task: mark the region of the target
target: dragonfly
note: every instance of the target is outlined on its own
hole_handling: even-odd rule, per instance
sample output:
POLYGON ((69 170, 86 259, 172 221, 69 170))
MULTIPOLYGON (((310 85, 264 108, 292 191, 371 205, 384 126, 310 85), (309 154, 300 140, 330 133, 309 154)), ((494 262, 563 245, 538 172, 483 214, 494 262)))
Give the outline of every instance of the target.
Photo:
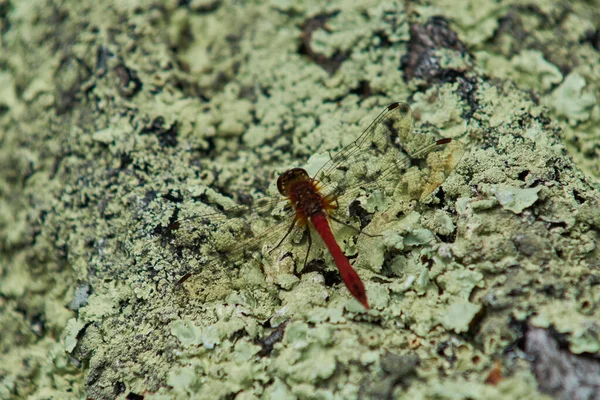
MULTIPOLYGON (((277 179, 277 196, 260 198, 250 206, 233 206, 226 210, 187 217, 170 225, 166 230, 173 231, 184 226, 202 226, 206 228, 204 238, 219 230, 224 233, 215 240, 213 252, 224 254, 229 261, 243 260, 246 254, 257 251, 264 244, 274 244, 269 253, 280 246, 294 232, 298 230, 308 238, 308 248, 303 262, 306 268, 312 242, 311 231, 317 234, 331 255, 343 282, 350 293, 365 309, 369 309, 368 297, 363 282, 340 247, 331 228, 335 224, 350 226, 360 234, 361 230, 347 223, 349 216, 349 207, 360 195, 378 192, 385 193, 398 190, 411 200, 423 201, 439 187, 456 167, 464 153, 464 146, 460 141, 450 138, 441 138, 431 134, 415 133, 413 129, 414 117, 410 107, 407 103, 395 102, 386 107, 364 131, 358 138, 335 154, 311 176, 305 169, 297 167, 283 172, 277 179)), ((181 285, 193 275, 194 271, 189 271, 178 280, 177 285, 181 285)))

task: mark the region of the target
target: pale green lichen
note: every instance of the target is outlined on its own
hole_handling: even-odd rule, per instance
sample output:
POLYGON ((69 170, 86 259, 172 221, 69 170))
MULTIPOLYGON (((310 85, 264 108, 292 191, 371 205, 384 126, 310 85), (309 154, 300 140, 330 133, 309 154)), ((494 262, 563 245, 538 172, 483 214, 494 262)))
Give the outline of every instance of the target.
POLYGON ((457 333, 469 331, 469 325, 477 313, 481 310, 481 306, 467 302, 459 302, 450 304, 446 309, 441 309, 438 318, 439 322, 448 330, 452 330, 457 333))
POLYGON ((414 107, 416 112, 419 113, 421 121, 426 122, 434 127, 444 134, 445 137, 459 138, 467 131, 467 123, 462 117, 465 110, 464 102, 457 96, 458 83, 450 85, 444 85, 440 88, 433 88, 424 93, 416 93, 414 107), (432 107, 432 102, 435 102, 436 107, 432 107))
POLYGON ((195 393, 202 389, 202 385, 197 381, 199 380, 198 376, 202 373, 202 369, 194 366, 190 366, 188 367, 182 367, 169 371, 167 379, 167 384, 172 387, 175 395, 179 395, 187 397, 191 396, 195 393))
POLYGON ((532 50, 525 50, 508 60, 503 56, 491 54, 485 51, 476 52, 476 56, 480 65, 484 68, 492 73, 494 77, 511 79, 515 81, 520 88, 546 91, 550 89, 554 86, 562 82, 563 77, 557 66, 547 61, 544 56, 540 51, 532 50))
POLYGON ((75 347, 77 343, 77 336, 84 327, 85 324, 72 317, 67 323, 65 329, 64 346, 65 351, 72 352, 75 347))
POLYGON ((202 343, 202 339, 201 335, 202 331, 191 321, 177 320, 172 324, 171 328, 171 332, 176 338, 180 340, 183 345, 187 347, 192 346, 196 346, 202 343))
POLYGON ((454 379, 440 379, 436 378, 427 380, 427 384, 420 383, 415 385, 403 394, 399 389, 396 393, 399 399, 407 399, 424 400, 433 398, 450 399, 464 399, 464 400, 476 398, 495 399, 500 400, 510 398, 530 398, 536 400, 550 400, 552 397, 535 392, 536 384, 535 378, 530 371, 523 371, 518 377, 512 377, 501 382, 497 386, 487 385, 481 382, 472 381, 468 381, 461 377, 454 379))
POLYGON ((444 291, 446 297, 452 297, 456 296, 466 301, 469 300, 471 294, 476 287, 483 288, 485 284, 483 274, 479 272, 466 269, 457 269, 444 272, 437 278, 437 282, 444 291))
POLYGON ((565 117, 572 125, 589 119, 594 108, 598 108, 598 104, 596 96, 592 90, 586 89, 587 84, 585 78, 577 72, 573 72, 567 76, 561 84, 554 91, 547 102, 558 116, 565 117))
POLYGON ((500 185, 492 188, 491 193, 496 196, 497 200, 503 208, 518 214, 527 208, 532 206, 539 198, 538 194, 542 188, 540 187, 522 189, 503 185, 500 185))
POLYGON ((499 17, 505 13, 508 6, 506 3, 488 2, 482 2, 475 0, 469 0, 463 3, 461 7, 457 7, 455 3, 451 0, 439 0, 425 6, 416 6, 415 8, 420 16, 425 19, 430 17, 442 15, 453 21, 459 33, 461 40, 469 45, 476 46, 493 36, 494 32, 497 30, 499 17))
POLYGON ((553 327, 560 333, 569 333, 570 343, 570 350, 576 354, 586 353, 593 354, 600 352, 600 336, 595 327, 598 317, 597 312, 590 316, 582 314, 579 309, 579 304, 572 302, 554 302, 540 306, 536 314, 530 321, 534 326, 546 328, 553 327))
MULTIPOLYGON (((560 5, 539 1, 526 10, 506 3, 472 1, 459 5, 445 1, 415 6, 418 16, 393 3, 334 3, 323 9, 314 4, 276 1, 268 4, 192 1, 188 7, 170 2, 159 8, 136 3, 12 4, 0 54, 0 122, 3 133, 0 184, 1 267, 0 294, 3 365, 0 369, 0 398, 125 398, 130 391, 151 398, 355 398, 386 382, 403 382, 387 388, 396 398, 543 398, 526 360, 518 358, 497 386, 484 383, 495 360, 504 361, 522 332, 508 323, 511 318, 560 331, 574 353, 599 353, 595 322, 599 317, 590 280, 598 266, 598 195, 570 161, 553 120, 563 123, 570 146, 593 174, 600 112, 597 105, 598 55, 590 45, 559 46, 560 40, 579 41, 592 24, 583 2, 561 11, 560 5), (363 208, 376 213, 364 232, 380 236, 359 235, 350 227, 334 227, 339 241, 365 283, 372 310, 366 312, 337 280, 332 260, 316 239, 309 258, 322 259, 324 267, 302 272, 301 237, 242 262, 212 257, 205 243, 212 240, 218 250, 236 249, 235 233, 244 232, 243 218, 209 234, 203 228, 175 231, 170 238, 149 236, 168 225, 176 207, 179 218, 217 208, 232 209, 240 192, 256 198, 276 194, 273 177, 290 166, 304 165, 313 172, 329 159, 329 154, 350 143, 385 105, 393 101, 409 101, 417 114, 416 130, 461 139, 471 149, 440 190, 416 206, 392 190, 358 198, 363 208), (438 14, 445 17, 474 58, 455 49, 436 48, 431 57, 441 68, 455 71, 443 80, 410 79, 408 71, 399 71, 400 57, 410 52, 410 23, 425 23, 438 14), (336 71, 297 51, 306 21, 318 15, 327 23, 314 31, 310 45, 323 55, 344 54, 336 71), (384 363, 387 355, 417 354, 422 362, 400 378, 384 363), (524 20, 525 38, 520 44, 506 37, 504 24, 516 15, 524 20), (173 284, 188 270, 197 273, 179 289, 173 284), (520 88, 539 92, 541 105, 520 88), (541 26, 542 11, 551 22, 541 26)), ((254 221, 255 231, 269 228, 254 221)))

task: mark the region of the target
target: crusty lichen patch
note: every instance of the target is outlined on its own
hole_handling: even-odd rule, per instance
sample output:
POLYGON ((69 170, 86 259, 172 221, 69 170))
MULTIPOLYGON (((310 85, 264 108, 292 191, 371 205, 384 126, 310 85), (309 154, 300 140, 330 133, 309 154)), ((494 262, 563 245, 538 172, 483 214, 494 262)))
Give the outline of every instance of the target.
MULTIPOLYGON (((573 8, 565 14, 563 6, 553 2, 539 2, 533 8, 525 9, 517 4, 510 6, 508 12, 495 28, 495 34, 478 43, 476 54, 482 68, 493 77, 512 79, 521 89, 534 90, 541 103, 550 109, 550 115, 564 131, 566 144, 573 158, 597 188, 600 177, 598 144, 599 136, 597 128, 600 116, 598 83, 600 72, 596 67, 600 61, 598 38, 598 12, 579 2, 572 3, 573 8)), ((458 29, 464 28, 458 23, 458 29)))
MULTIPOLYGON (((0 84, 0 319, 0 398, 124 398, 131 393, 153 399, 190 398, 346 398, 391 396, 395 398, 543 398, 521 343, 526 326, 552 329, 574 354, 600 353, 598 291, 600 213, 597 188, 599 112, 597 14, 586 2, 571 3, 570 8, 541 1, 526 7, 496 2, 432 2, 407 9, 393 2, 333 3, 322 9, 310 2, 275 1, 262 4, 226 1, 167 2, 159 6, 133 2, 0 2, 2 37, 0 84), (384 106, 393 101, 407 101, 415 109, 415 130, 462 140, 469 150, 442 188, 420 204, 404 201, 398 189, 359 198, 368 233, 382 236, 356 235, 355 229, 336 225, 336 235, 365 283, 372 309, 366 312, 346 291, 327 252, 316 242, 309 257, 317 260, 302 271, 303 237, 295 237, 271 253, 269 247, 233 260, 215 256, 209 245, 233 255, 237 235, 249 233, 241 218, 216 231, 193 225, 167 233, 164 228, 177 219, 243 204, 274 195, 276 175, 292 165, 316 168, 335 151, 350 143, 384 106), (196 273, 180 287, 174 284, 188 270, 196 273)), ((269 229, 261 220, 250 228, 269 229)))

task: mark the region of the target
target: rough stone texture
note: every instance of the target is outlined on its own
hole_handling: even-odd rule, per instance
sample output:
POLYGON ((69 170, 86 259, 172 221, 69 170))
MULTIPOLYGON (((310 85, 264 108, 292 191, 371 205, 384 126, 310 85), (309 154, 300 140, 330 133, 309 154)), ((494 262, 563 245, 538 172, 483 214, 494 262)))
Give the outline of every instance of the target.
POLYGON ((552 394, 561 399, 584 400, 598 398, 600 391, 600 365, 596 359, 572 354, 566 349, 560 349, 558 341, 554 339, 549 331, 539 328, 534 328, 527 331, 525 349, 528 354, 534 358, 533 369, 542 391, 552 394))
POLYGON ((371 1, 330 3, 326 6, 282 0, 255 3, 227 1, 0 1, 0 398, 168 399, 173 398, 387 398, 414 399, 599 398, 588 386, 567 384, 582 364, 587 375, 597 371, 600 352, 600 199, 600 79, 599 12, 592 2, 440 1, 417 4, 371 1), (240 261, 212 257, 207 242, 226 254, 240 254, 227 237, 247 228, 242 224, 207 230, 201 226, 165 234, 165 228, 175 220, 239 203, 249 205, 274 192, 275 176, 289 167, 314 163, 351 141, 391 101, 408 101, 418 118, 415 129, 461 140, 469 149, 458 168, 429 200, 415 207, 396 203, 381 211, 377 199, 367 199, 364 209, 380 209, 367 223, 367 230, 384 236, 371 238, 342 228, 337 235, 365 283, 373 309, 365 313, 340 282, 330 258, 316 245, 305 274, 292 274, 305 256, 301 246, 286 243, 276 252, 261 251, 240 261), (566 372, 558 376, 544 364, 559 357, 566 372), (174 284, 187 271, 197 272, 181 289, 174 284))

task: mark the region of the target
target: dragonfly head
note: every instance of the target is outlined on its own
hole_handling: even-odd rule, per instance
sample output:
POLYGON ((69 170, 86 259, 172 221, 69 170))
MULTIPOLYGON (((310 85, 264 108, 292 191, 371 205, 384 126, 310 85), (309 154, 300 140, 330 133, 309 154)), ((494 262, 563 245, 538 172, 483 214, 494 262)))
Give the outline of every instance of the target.
POLYGON ((308 181, 311 179, 305 169, 299 168, 293 168, 286 171, 280 175, 277 181, 277 187, 280 194, 284 196, 288 197, 290 188, 293 183, 301 181, 308 181))

